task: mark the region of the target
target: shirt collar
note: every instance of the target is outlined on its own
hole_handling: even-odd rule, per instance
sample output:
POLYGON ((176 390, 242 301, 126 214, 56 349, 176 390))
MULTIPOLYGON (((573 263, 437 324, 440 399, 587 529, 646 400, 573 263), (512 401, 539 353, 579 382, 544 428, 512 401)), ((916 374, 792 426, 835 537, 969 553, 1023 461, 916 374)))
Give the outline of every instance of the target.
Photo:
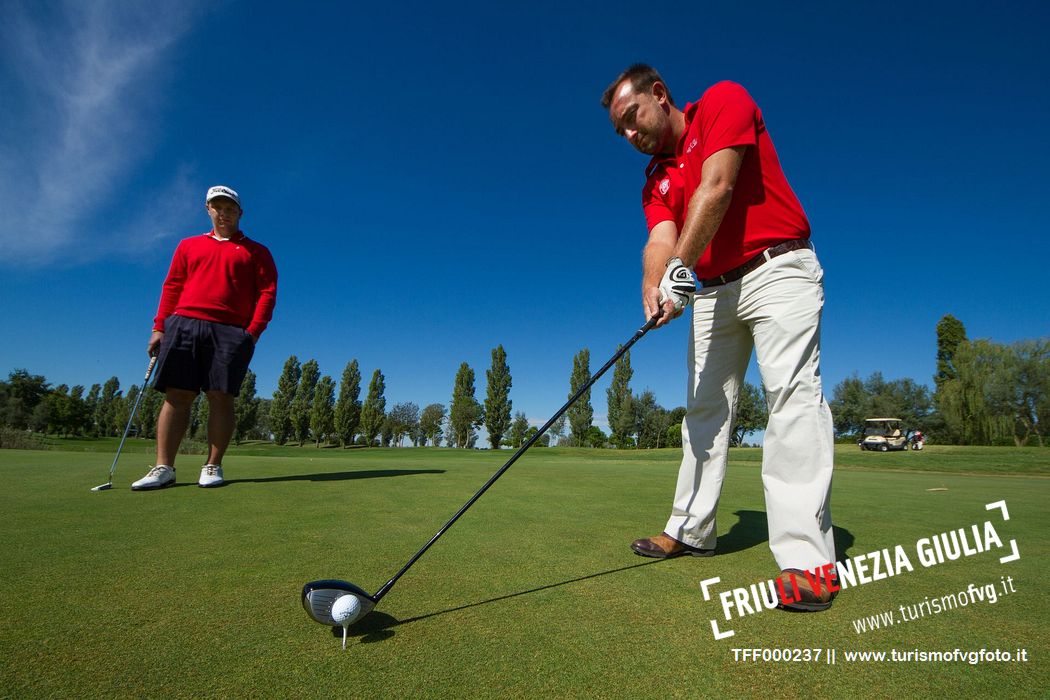
POLYGON ((645 170, 646 178, 650 178, 659 170, 661 166, 666 166, 673 169, 676 162, 676 157, 672 155, 655 155, 650 161, 645 170))
POLYGON ((204 235, 210 237, 219 242, 230 241, 239 241, 245 237, 242 231, 238 230, 236 234, 227 239, 222 239, 216 236, 214 229, 210 231, 205 233, 204 235))

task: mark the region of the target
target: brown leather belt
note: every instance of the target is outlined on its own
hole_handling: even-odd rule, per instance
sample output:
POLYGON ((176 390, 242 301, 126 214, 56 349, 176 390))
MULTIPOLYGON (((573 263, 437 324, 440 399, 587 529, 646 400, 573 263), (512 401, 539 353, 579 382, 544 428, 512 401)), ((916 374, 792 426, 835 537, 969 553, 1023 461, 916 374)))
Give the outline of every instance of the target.
POLYGON ((726 284, 740 279, 745 275, 756 269, 769 260, 785 253, 801 249, 813 249, 812 243, 807 239, 793 239, 768 248, 739 266, 730 270, 719 276, 712 278, 700 280, 700 284, 704 288, 726 284))

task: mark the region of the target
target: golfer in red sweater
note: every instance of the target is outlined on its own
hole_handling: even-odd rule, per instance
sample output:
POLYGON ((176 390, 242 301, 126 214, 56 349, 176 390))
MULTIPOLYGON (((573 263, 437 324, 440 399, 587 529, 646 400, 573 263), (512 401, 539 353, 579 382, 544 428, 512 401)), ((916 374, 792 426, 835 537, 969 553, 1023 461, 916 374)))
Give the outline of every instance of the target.
POLYGON ((165 401, 158 417, 156 465, 141 479, 132 484, 132 490, 157 489, 176 484, 175 461, 178 448, 188 426, 192 405, 201 390, 205 392, 210 406, 207 433, 209 453, 198 482, 202 488, 223 485, 222 459, 234 431, 234 402, 246 373, 255 345, 270 320, 276 299, 277 271, 268 248, 246 237, 238 228, 242 212, 238 193, 227 186, 210 187, 206 196, 206 209, 213 224, 211 232, 182 240, 176 250, 164 285, 148 348, 149 355, 158 354, 157 377, 154 388, 165 393, 165 401))

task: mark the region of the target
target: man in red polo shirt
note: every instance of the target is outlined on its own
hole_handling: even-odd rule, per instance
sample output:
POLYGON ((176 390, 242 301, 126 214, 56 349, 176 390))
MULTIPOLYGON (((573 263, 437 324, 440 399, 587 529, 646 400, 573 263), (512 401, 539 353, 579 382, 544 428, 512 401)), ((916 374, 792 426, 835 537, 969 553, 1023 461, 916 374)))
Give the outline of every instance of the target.
POLYGON ((246 374, 255 345, 271 318, 276 299, 277 273, 272 256, 265 246, 246 237, 238 226, 243 212, 238 193, 227 186, 214 186, 206 193, 206 209, 213 225, 211 232, 182 240, 174 254, 162 292, 148 347, 149 355, 158 354, 156 389, 166 394, 158 419, 156 465, 141 479, 132 484, 132 490, 149 490, 174 485, 176 453, 189 423, 191 408, 200 391, 205 391, 209 405, 207 436, 210 451, 197 483, 203 488, 223 485, 222 459, 234 431, 234 401, 246 374))
POLYGON ((819 365, 823 273, 810 242, 810 227, 802 206, 786 180, 760 110, 743 86, 720 81, 680 111, 659 74, 651 66, 636 64, 620 75, 607 89, 602 100, 616 130, 637 150, 651 156, 642 197, 649 233, 643 256, 642 302, 647 319, 663 310, 658 326, 666 325, 692 303, 687 414, 683 422, 683 456, 671 516, 662 534, 634 541, 631 548, 640 555, 659 558, 714 555, 716 546, 716 511, 727 462, 733 415, 753 348, 757 355, 770 415, 764 438, 762 474, 767 510, 770 549, 782 573, 787 608, 818 611, 830 607, 832 595, 824 585, 813 586, 799 571, 813 571, 836 561, 829 504, 833 455, 832 416, 823 395, 819 365), (692 272, 701 280, 697 291, 692 272))

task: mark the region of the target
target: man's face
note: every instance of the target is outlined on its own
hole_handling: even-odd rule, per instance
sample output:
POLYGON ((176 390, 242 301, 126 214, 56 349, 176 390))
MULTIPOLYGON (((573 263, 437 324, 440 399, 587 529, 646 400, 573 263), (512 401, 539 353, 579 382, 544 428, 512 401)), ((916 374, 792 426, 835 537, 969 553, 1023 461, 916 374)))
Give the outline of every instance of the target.
POLYGON ((219 196, 211 200, 206 207, 215 231, 226 238, 238 232, 242 211, 238 204, 231 199, 219 196))
POLYGON ((631 145, 644 154, 651 155, 674 152, 673 130, 669 115, 670 103, 667 98, 667 92, 662 83, 657 82, 647 91, 635 92, 629 80, 625 80, 616 90, 609 109, 610 118, 618 134, 625 137, 631 145))

